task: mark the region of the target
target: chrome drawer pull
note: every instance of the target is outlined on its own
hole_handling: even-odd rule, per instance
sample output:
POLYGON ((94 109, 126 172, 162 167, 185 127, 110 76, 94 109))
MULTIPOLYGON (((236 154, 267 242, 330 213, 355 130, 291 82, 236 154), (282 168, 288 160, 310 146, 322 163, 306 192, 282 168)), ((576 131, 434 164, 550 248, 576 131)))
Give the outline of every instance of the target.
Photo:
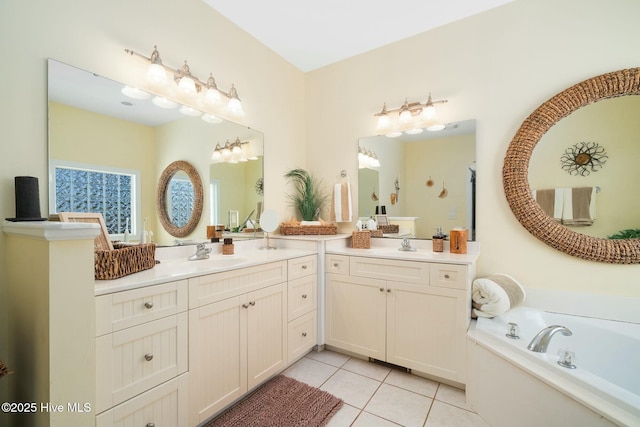
POLYGON ((148 353, 144 355, 145 360, 147 361, 151 361, 153 358, 154 357, 152 353, 148 353))
POLYGON ((154 305, 153 302, 149 301, 144 303, 145 308, 149 309, 153 308, 154 305))

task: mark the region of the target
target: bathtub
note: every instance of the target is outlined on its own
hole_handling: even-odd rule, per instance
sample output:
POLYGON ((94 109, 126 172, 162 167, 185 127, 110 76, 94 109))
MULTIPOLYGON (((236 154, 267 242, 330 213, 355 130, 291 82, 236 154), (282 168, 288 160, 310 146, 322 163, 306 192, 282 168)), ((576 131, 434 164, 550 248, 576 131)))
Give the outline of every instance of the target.
POLYGON ((559 425, 566 426, 640 426, 640 324, 599 319, 547 312, 528 307, 518 307, 493 319, 480 318, 470 329, 468 335, 468 347, 467 398, 469 405, 493 426, 559 425), (554 335, 546 353, 535 353, 525 348, 538 332, 549 325, 561 325, 571 329, 573 336, 554 335), (575 352, 575 370, 558 365, 558 352, 561 348, 575 352), (506 337, 509 322, 518 323, 520 340, 506 337))

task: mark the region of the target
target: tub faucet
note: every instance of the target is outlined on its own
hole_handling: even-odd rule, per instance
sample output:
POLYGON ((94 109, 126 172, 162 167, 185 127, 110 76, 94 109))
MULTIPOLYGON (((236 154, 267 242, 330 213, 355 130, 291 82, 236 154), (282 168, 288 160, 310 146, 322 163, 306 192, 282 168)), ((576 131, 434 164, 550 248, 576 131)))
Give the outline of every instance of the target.
POLYGON ((206 248, 204 243, 201 243, 197 245, 197 249, 195 254, 190 256, 187 260, 197 260, 208 259, 209 257, 209 253, 211 252, 211 248, 206 248))
POLYGON ((546 353, 548 346, 553 335, 558 332, 565 336, 571 336, 572 332, 567 328, 563 326, 557 325, 553 325, 547 327, 543 329, 535 336, 527 347, 528 350, 541 353, 546 353))

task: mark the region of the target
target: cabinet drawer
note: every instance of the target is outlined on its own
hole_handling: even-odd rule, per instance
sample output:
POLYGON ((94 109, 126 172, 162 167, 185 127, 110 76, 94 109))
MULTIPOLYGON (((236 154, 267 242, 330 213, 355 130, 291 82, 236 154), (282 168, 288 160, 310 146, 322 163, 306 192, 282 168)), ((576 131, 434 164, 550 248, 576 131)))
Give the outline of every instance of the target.
POLYGON ((309 350, 313 348, 316 343, 316 332, 317 328, 316 315, 317 311, 314 310, 288 323, 288 364, 306 354, 309 350))
POLYGON ((189 308, 195 308, 200 306, 236 296, 272 285, 287 281, 287 260, 277 262, 208 275, 189 279, 189 308))
POLYGON ((134 398, 101 414, 96 417, 96 427, 124 427, 136 425, 140 426, 171 427, 188 425, 188 374, 184 374, 134 398))
POLYGON ((180 374, 186 372, 188 365, 188 328, 187 312, 168 317, 96 338, 96 412, 101 412, 180 374))
POLYGON ((96 297, 96 336, 117 331, 181 312, 187 310, 187 281, 183 280, 110 294, 96 297))
POLYGON ((349 275, 349 257, 341 255, 328 254, 326 257, 326 272, 331 273, 349 275))
POLYGON ((430 282, 431 286, 450 288, 465 290, 469 288, 468 273, 468 267, 465 265, 443 264, 432 264, 430 270, 430 282))
POLYGON ((350 257, 350 275, 355 276, 386 280, 390 280, 408 283, 413 283, 426 285, 429 284, 429 274, 430 264, 423 262, 361 257, 350 257))
POLYGON ((298 258, 288 260, 288 279, 290 280, 311 275, 317 273, 317 256, 308 256, 304 257, 298 258))
POLYGON ((288 320, 292 320, 317 308, 317 275, 313 275, 294 280, 290 280, 288 284, 288 320))

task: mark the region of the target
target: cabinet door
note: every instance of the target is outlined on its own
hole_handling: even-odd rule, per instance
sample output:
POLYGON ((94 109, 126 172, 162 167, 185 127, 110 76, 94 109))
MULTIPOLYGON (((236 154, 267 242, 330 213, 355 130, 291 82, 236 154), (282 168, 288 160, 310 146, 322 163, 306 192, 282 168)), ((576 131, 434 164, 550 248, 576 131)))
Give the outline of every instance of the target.
POLYGON ((96 412, 101 412, 176 376, 187 371, 187 313, 180 314, 149 322, 141 325, 98 337, 95 342, 96 348, 96 412))
POLYGON ((462 291, 396 282, 387 282, 391 291, 387 295, 387 361, 419 371, 459 382, 464 382, 465 333, 465 312, 466 304, 464 291, 462 291))
POLYGON ((122 404, 100 414, 96 418, 96 427, 117 427, 140 426, 171 427, 189 425, 187 408, 188 400, 188 374, 184 374, 127 401, 122 404))
POLYGON ((246 333, 247 351, 247 371, 248 389, 251 389, 285 367, 287 359, 286 347, 287 343, 287 301, 286 282, 253 292, 248 295, 248 302, 244 304, 247 317, 247 329, 246 333))
POLYGON ((210 417, 241 396, 247 391, 246 366, 246 353, 245 314, 241 297, 234 297, 215 303, 200 307, 189 312, 189 345, 190 395, 190 425, 197 425, 210 417))
POLYGON ((288 286, 288 320, 291 320, 317 309, 317 275, 312 275, 289 281, 288 286))
POLYGON ((326 344, 362 355, 382 360, 385 360, 386 308, 386 282, 381 280, 347 276, 338 274, 327 274, 326 293, 326 344))

